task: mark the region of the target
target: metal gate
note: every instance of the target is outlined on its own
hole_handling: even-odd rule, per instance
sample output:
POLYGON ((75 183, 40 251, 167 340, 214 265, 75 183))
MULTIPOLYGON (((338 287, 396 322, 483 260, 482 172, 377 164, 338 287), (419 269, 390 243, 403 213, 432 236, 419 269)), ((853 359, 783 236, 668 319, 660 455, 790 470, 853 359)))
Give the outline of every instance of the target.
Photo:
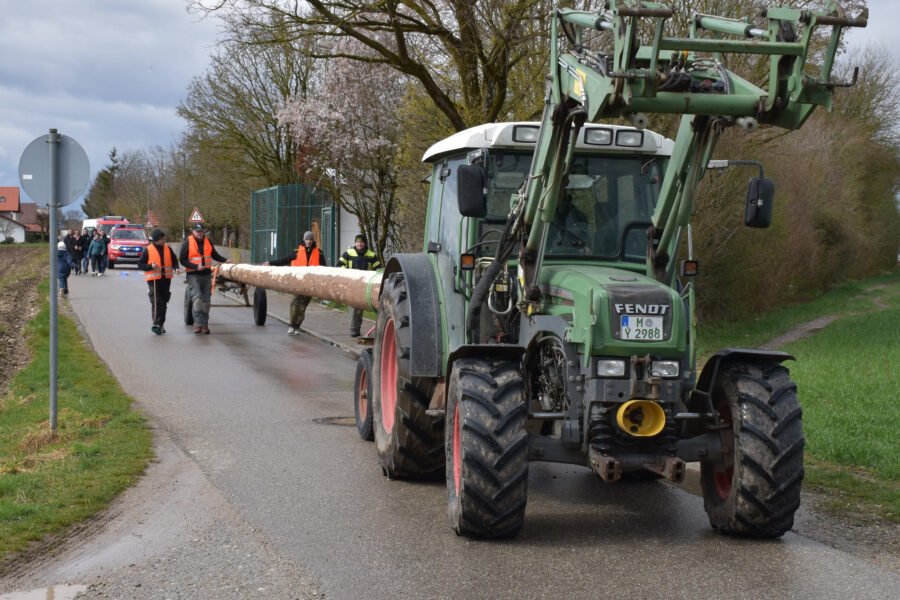
POLYGON ((305 184, 292 184, 271 187, 251 193, 251 263, 258 264, 287 255, 298 247, 305 231, 312 231, 316 237, 317 243, 328 264, 334 266, 336 261, 335 248, 337 235, 332 198, 324 191, 305 184))

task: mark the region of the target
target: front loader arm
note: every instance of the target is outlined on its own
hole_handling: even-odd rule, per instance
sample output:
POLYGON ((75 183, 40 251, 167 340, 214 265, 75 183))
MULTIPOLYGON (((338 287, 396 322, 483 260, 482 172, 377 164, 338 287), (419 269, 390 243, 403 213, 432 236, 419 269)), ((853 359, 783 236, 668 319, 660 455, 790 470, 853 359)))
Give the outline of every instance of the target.
POLYGON ((754 27, 750 22, 705 15, 695 15, 688 38, 665 37, 663 28, 672 11, 661 4, 631 0, 607 1, 605 11, 585 12, 559 8, 551 28, 551 76, 540 133, 529 176, 516 214, 509 217, 522 223, 519 254, 521 301, 527 304, 540 301, 536 287, 545 225, 551 222, 569 171, 575 145, 583 123, 626 117, 638 128, 644 128, 650 114, 682 114, 675 147, 665 175, 649 235, 647 273, 661 280, 671 277, 670 259, 678 243, 678 232, 688 223, 693 207, 693 195, 720 134, 726 127, 737 125, 752 131, 759 122, 789 129, 799 128, 819 104, 830 110, 834 87, 842 85, 830 79, 841 31, 846 27, 865 27, 868 13, 849 19, 834 1, 823 13, 779 7, 765 11, 766 28, 754 27), (725 69, 722 61, 722 54, 769 55, 770 67, 766 90, 725 69), (805 73, 814 28, 823 26, 833 29, 818 76, 805 73), (611 32, 615 46, 611 54, 590 50, 588 36, 604 31, 611 32), (641 46, 640 22, 649 20, 652 31, 641 46), (716 37, 701 37, 701 32, 711 32, 716 37))

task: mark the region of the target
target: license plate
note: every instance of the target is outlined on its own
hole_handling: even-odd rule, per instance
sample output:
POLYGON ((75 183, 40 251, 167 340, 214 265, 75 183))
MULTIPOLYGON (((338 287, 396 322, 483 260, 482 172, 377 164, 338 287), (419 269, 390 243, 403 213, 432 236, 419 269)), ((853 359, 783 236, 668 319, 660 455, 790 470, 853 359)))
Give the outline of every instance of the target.
POLYGON ((651 341, 663 341, 663 317, 645 316, 623 315, 620 318, 620 338, 624 340, 651 341))

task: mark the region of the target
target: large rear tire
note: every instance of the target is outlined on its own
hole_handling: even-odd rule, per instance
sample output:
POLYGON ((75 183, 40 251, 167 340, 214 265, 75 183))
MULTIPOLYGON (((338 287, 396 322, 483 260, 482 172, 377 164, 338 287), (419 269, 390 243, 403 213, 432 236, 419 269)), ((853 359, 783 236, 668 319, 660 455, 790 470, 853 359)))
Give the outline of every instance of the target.
POLYGON ((796 385, 790 380, 788 371, 779 364, 764 362, 738 362, 723 368, 713 389, 713 402, 727 428, 722 430, 723 457, 701 462, 701 482, 705 508, 712 526, 724 534, 758 538, 772 538, 780 536, 792 528, 794 514, 799 506, 803 468, 804 435, 802 429, 802 411, 796 395, 796 385))
POLYGON ((402 273, 393 273, 384 281, 376 326, 376 342, 373 359, 373 393, 372 400, 374 435, 376 446, 383 472, 388 478, 415 478, 429 476, 444 468, 443 418, 426 413, 435 381, 429 378, 412 378, 408 372, 413 342, 410 329, 410 303, 402 273))
POLYGON ((363 440, 370 441, 374 440, 372 409, 371 403, 372 393, 372 350, 366 349, 358 356, 355 379, 354 394, 355 421, 359 435, 363 440))
POLYGON ((515 536, 523 526, 527 499, 528 474, 525 388, 523 375, 518 362, 484 359, 459 359, 454 365, 449 385, 445 440, 447 450, 446 475, 448 494, 448 513, 453 529, 460 535, 478 538, 501 538, 515 536))

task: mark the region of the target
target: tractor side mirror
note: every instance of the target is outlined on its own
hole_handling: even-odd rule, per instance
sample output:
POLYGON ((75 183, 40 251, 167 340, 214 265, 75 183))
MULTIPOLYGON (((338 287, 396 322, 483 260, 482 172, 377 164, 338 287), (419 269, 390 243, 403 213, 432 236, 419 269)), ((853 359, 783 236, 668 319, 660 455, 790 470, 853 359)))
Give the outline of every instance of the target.
POLYGON ((459 213, 465 217, 472 217, 483 218, 487 213, 485 181, 485 176, 483 167, 479 165, 460 165, 457 171, 458 183, 457 188, 459 213))
POLYGON ((749 185, 746 205, 745 218, 745 225, 749 227, 758 228, 767 228, 771 225, 775 187, 773 180, 765 178, 751 178, 749 185))

